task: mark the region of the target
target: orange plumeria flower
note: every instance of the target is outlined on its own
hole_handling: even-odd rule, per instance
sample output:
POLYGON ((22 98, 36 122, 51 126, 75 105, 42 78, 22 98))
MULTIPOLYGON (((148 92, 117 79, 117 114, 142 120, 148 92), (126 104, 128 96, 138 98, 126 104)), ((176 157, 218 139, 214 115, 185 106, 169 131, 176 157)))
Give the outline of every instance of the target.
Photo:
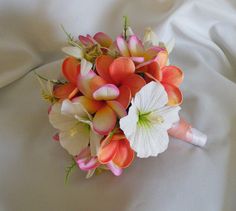
POLYGON ((164 87, 168 95, 168 105, 173 106, 179 105, 181 104, 183 100, 183 96, 181 91, 179 87, 183 80, 184 76, 182 70, 175 66, 166 66, 167 60, 168 59, 163 57, 158 60, 160 61, 155 61, 149 64, 142 66, 138 66, 138 67, 137 71, 144 72, 145 76, 145 80, 148 82, 152 81, 152 80, 161 82, 161 83, 164 87))
POLYGON ((129 142, 126 138, 124 134, 121 132, 120 133, 109 136, 103 141, 100 147, 98 154, 98 161, 102 164, 107 164, 112 161, 115 165, 121 168, 127 168, 132 162, 134 158, 134 152, 131 148, 129 142))
POLYGON ((64 76, 68 81, 69 82, 61 85, 59 85, 55 86, 53 93, 55 97, 61 100, 68 99, 72 99, 78 92, 79 91, 77 87, 77 79, 78 75, 80 72, 80 61, 73 57, 68 57, 63 61, 62 68, 62 73, 64 76))
POLYGON ((127 108, 130 103, 131 99, 146 83, 144 79, 139 75, 135 73, 135 65, 133 61, 129 58, 127 57, 120 57, 115 59, 112 57, 108 55, 100 55, 96 60, 96 69, 99 75, 107 82, 116 85, 119 89, 120 94, 116 100, 122 104, 124 108, 127 108))
POLYGON ((168 53, 166 49, 158 46, 153 46, 147 49, 145 49, 140 39, 135 35, 131 35, 127 41, 121 36, 118 37, 116 41, 119 50, 122 56, 126 56, 131 58, 132 60, 136 62, 136 72, 144 73, 146 82, 150 82, 152 80, 157 80, 162 83, 168 95, 169 100, 168 105, 178 105, 182 103, 183 97, 179 87, 183 80, 183 73, 178 67, 174 66, 166 66, 168 61, 168 53))

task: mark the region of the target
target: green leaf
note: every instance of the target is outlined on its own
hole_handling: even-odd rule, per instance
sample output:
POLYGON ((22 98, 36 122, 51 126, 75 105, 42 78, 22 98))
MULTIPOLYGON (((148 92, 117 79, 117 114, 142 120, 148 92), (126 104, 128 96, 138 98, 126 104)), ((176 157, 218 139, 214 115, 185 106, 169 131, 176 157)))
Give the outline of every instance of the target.
POLYGON ((67 168, 66 166, 65 172, 66 170, 65 180, 65 184, 67 184, 68 180, 70 175, 77 165, 76 161, 72 158, 72 160, 69 166, 67 168))

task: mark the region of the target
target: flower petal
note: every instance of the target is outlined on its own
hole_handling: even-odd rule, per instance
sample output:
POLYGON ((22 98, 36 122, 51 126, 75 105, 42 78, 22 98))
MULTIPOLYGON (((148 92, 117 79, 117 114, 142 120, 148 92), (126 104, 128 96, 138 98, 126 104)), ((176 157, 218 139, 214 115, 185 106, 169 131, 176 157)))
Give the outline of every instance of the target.
POLYGON ((103 136, 97 133, 91 129, 90 132, 90 142, 91 156, 97 156, 98 154, 99 149, 100 147, 100 143, 103 137, 103 136))
POLYGON ((126 32, 127 37, 134 35, 134 33, 131 27, 129 26, 128 25, 126 32))
POLYGON ((109 83, 112 83, 113 81, 110 76, 109 69, 110 66, 114 59, 114 58, 108 55, 103 55, 99 56, 96 60, 96 69, 99 75, 109 83))
POLYGON ((100 163, 105 164, 112 160, 116 153, 118 149, 118 147, 119 141, 113 141, 110 139, 109 143, 104 146, 101 145, 101 146, 98 153, 98 159, 100 163))
POLYGON ((77 82, 77 79, 80 72, 80 62, 75 58, 73 57, 69 57, 65 59, 62 65, 62 72, 66 79, 76 86, 77 82))
MULTIPOLYGON (((93 93, 101 87, 105 85, 106 85, 106 81, 101 77, 96 75, 96 76, 94 77, 89 81, 89 85, 90 89, 93 93)), ((114 86, 113 88, 115 89, 114 86)))
POLYGON ((68 152, 68 153, 74 156, 77 155, 81 152, 81 150, 88 146, 89 142, 90 133, 89 129, 86 124, 81 123, 77 123, 71 130, 69 130, 62 132, 59 133, 59 137, 60 143, 64 149, 65 148, 68 152))
POLYGON ((118 84, 128 76, 133 73, 135 72, 135 66, 133 62, 130 58, 126 57, 120 57, 116 59, 115 59, 110 66, 109 70, 111 78, 118 84))
POLYGON ((117 47, 119 50, 122 56, 126 56, 129 57, 130 55, 129 48, 128 50, 128 45, 126 41, 122 36, 118 36, 116 40, 117 47))
MULTIPOLYGON (((164 117, 164 121, 162 125, 162 127, 166 129, 167 130, 171 128, 174 122, 175 123, 179 121, 179 112, 181 108, 178 106, 166 106, 162 108, 157 111, 156 110, 156 115, 160 115, 160 116, 164 117)), ((153 112, 154 114, 155 116, 155 112, 153 112)))
POLYGON ((169 137, 167 131, 158 125, 152 125, 151 127, 147 129, 144 127, 137 127, 136 132, 134 138, 130 138, 128 139, 130 143, 132 149, 136 152, 137 152, 137 157, 144 158, 146 158, 150 156, 156 156, 160 153, 164 152, 167 149, 169 141, 169 137))
POLYGON ((111 161, 108 163, 107 162, 107 166, 110 170, 115 176, 120 176, 122 174, 123 170, 124 169, 120 168, 111 161))
POLYGON ((80 73, 78 77, 78 81, 77 85, 81 93, 87 97, 91 99, 93 99, 93 92, 102 86, 106 84, 106 81, 99 76, 98 76, 92 71, 91 71, 86 75, 82 76, 80 73))
POLYGON ((80 42, 85 46, 88 47, 88 46, 92 46, 94 43, 92 39, 91 40, 90 36, 87 35, 86 37, 81 35, 79 37, 80 42))
POLYGON ((136 74, 132 74, 130 75, 126 78, 124 79, 126 80, 122 81, 122 85, 128 86, 130 88, 131 94, 133 97, 144 85, 145 87, 146 83, 144 79, 140 76, 136 74))
POLYGON ((169 55, 172 51, 175 45, 175 39, 173 36, 169 41, 165 43, 165 46, 167 50, 167 51, 169 55))
POLYGON ((179 105, 181 104, 183 100, 183 96, 182 93, 178 87, 172 85, 166 84, 163 83, 163 85, 168 95, 168 105, 170 106, 174 106, 179 105))
POLYGON ((142 57, 144 54, 144 48, 141 41, 139 39, 136 35, 131 35, 133 36, 130 36, 128 43, 129 50, 132 57, 142 57))
POLYGON ((145 61, 144 57, 130 57, 132 60, 133 61, 137 63, 141 63, 145 61))
POLYGON ((147 49, 144 54, 145 61, 149 61, 155 59, 157 55, 159 52, 164 50, 164 49, 158 46, 154 46, 152 47, 147 49))
POLYGON ((160 51, 157 55, 157 59, 156 57, 158 63, 160 67, 160 69, 161 69, 167 65, 168 57, 168 52, 166 50, 162 50, 164 51, 160 51))
POLYGON ((86 160, 91 156, 90 149, 91 148, 87 147, 83 149, 82 149, 79 154, 75 156, 75 159, 78 164, 84 161, 85 160, 86 160))
POLYGON ((92 157, 89 159, 85 160, 82 162, 78 163, 79 168, 84 171, 88 171, 96 168, 100 165, 96 157, 92 157))
POLYGON ((67 46, 68 47, 64 47, 63 46, 62 51, 68 55, 76 58, 79 59, 83 58, 83 50, 80 48, 79 47, 67 46))
POLYGON ((61 113, 64 115, 70 116, 74 116, 76 115, 82 118, 87 117, 88 117, 87 111, 85 109, 82 105, 83 104, 77 103, 73 103, 69 100, 67 99, 62 102, 61 111, 61 113))
POLYGON ((127 115, 127 113, 125 109, 118 101, 112 100, 113 101, 108 101, 106 102, 108 106, 109 105, 113 110, 114 111, 115 111, 119 119, 120 118, 121 118, 127 115))
POLYGON ((99 32, 95 34, 93 38, 103 47, 104 47, 108 48, 112 45, 113 41, 108 35, 102 32, 99 32))
POLYGON ((129 143, 127 139, 121 139, 123 140, 119 140, 118 148, 117 152, 112 160, 118 167, 123 168, 127 168, 132 162, 134 158, 134 152, 131 148, 129 143))
POLYGON ((116 116, 115 112, 107 105, 108 106, 105 106, 96 112, 96 113, 93 119, 93 127, 96 132, 102 135, 107 135, 114 129, 116 122, 117 117, 116 116))
POLYGON ((75 98, 71 101, 74 103, 81 103, 83 106, 88 112, 88 113, 93 114, 99 110, 100 108, 104 106, 104 102, 93 100, 88 98, 84 96, 80 96, 75 98))
POLYGON ((111 84, 106 84, 102 86, 96 90, 93 94, 93 98, 96 100, 111 100, 116 99, 119 95, 119 90, 115 85, 111 84))
POLYGON ((135 95, 134 100, 134 104, 143 112, 150 112, 162 107, 167 104, 168 100, 168 97, 166 92, 164 88, 161 84, 160 82, 154 82, 152 81, 146 85, 135 95))
POLYGON ((156 80, 161 81, 162 79, 162 73, 157 62, 152 62, 152 63, 148 65, 148 69, 147 72, 153 76, 156 80))
POLYGON ((52 125, 55 128, 62 131, 65 131, 70 129, 76 124, 77 120, 72 116, 62 115, 61 112, 61 103, 55 103, 51 108, 51 110, 49 114, 49 121, 52 125))
POLYGON ((137 125, 138 121, 138 114, 139 112, 135 105, 136 104, 132 104, 132 105, 129 109, 128 115, 122 118, 121 118, 119 122, 121 130, 123 131, 125 135, 128 140, 134 138, 137 125))
POLYGON ((177 87, 182 83, 184 76, 183 72, 178 67, 174 66, 167 66, 163 68, 162 69, 163 78, 162 81, 163 83, 167 83, 168 84, 177 86, 177 87))
POLYGON ((80 71, 81 75, 87 75, 91 70, 93 65, 91 64, 93 63, 91 63, 85 59, 83 59, 81 60, 81 64, 80 71))
POLYGON ((126 109, 129 105, 131 101, 131 91, 129 87, 127 86, 122 85, 122 86, 119 87, 119 90, 120 94, 116 100, 117 101, 126 109))
POLYGON ((78 90, 76 86, 74 84, 70 83, 65 83, 67 84, 60 85, 55 87, 53 91, 53 95, 57 98, 61 99, 65 99, 73 97, 76 93, 77 95, 78 90), (73 96, 71 95, 73 92, 73 96))
POLYGON ((144 43, 150 43, 150 44, 155 46, 159 45, 160 39, 159 41, 158 37, 154 31, 153 31, 150 27, 146 29, 145 32, 143 40, 144 43))

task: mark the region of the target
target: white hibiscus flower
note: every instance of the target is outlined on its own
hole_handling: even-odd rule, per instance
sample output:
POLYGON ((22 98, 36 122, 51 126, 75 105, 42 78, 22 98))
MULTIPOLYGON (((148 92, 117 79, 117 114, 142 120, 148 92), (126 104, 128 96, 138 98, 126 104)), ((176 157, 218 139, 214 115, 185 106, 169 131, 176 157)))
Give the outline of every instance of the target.
POLYGON ((173 123, 179 121, 179 117, 178 113, 181 107, 177 106, 167 106, 168 101, 168 97, 166 92, 163 86, 158 82, 151 82, 144 86, 135 96, 133 100, 127 116, 123 117, 120 121, 120 126, 130 143, 132 149, 137 152, 137 156, 141 158, 152 156, 156 156, 166 150, 168 146, 169 138, 167 130, 171 127, 173 123))

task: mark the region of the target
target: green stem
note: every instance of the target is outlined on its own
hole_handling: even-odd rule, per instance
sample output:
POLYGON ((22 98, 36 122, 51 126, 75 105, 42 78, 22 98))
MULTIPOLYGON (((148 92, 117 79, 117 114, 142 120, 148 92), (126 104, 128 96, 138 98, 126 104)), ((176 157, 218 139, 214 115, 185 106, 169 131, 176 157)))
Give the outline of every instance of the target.
POLYGON ((59 80, 51 80, 44 77, 37 73, 38 72, 33 71, 36 76, 45 81, 48 81, 54 84, 63 84, 65 83, 59 80))
POLYGON ((127 39, 127 35, 128 25, 128 17, 127 16, 123 16, 124 26, 124 38, 127 39))
POLYGON ((74 39, 72 35, 67 32, 62 24, 60 25, 64 33, 66 34, 68 41, 67 41, 69 45, 70 45, 81 48, 81 47, 74 39))

